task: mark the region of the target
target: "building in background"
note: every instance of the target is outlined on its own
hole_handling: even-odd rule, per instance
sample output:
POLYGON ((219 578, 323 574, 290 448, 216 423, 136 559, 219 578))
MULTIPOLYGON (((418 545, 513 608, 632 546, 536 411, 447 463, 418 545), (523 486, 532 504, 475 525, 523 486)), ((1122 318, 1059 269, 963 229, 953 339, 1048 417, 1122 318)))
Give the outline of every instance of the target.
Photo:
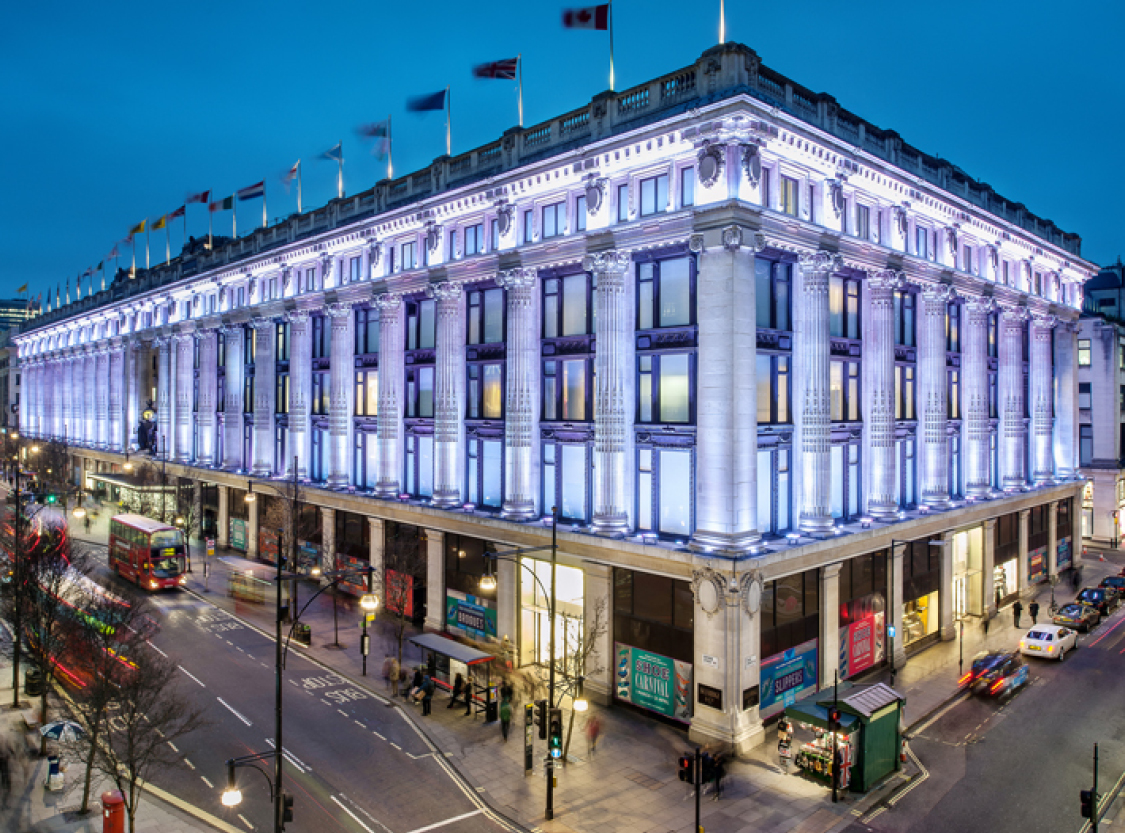
POLYGON ((38 306, 28 299, 24 298, 0 300, 0 329, 15 328, 25 325, 31 314, 38 311, 38 306))
POLYGON ((1095 269, 1081 258, 1080 240, 941 160, 768 68, 745 46, 726 43, 689 66, 433 165, 207 251, 196 251, 36 319, 16 337, 24 380, 24 434, 66 438, 85 473, 118 471, 126 448, 156 445, 169 456, 168 475, 193 479, 221 544, 276 558, 258 527, 268 501, 244 502, 252 480, 297 473, 321 522, 305 556, 326 568, 372 564, 380 574, 390 549, 423 562, 411 603, 428 628, 507 641, 521 665, 548 661, 550 574, 544 555, 498 564, 496 590, 480 590, 488 550, 549 544, 551 508, 559 512, 558 647, 570 655, 585 637, 595 644, 584 670, 586 693, 689 725, 692 737, 747 747, 762 740, 764 723, 800 694, 907 657, 955 634, 958 619, 985 616, 1073 564, 1079 450, 1077 328, 1083 285, 1095 269))

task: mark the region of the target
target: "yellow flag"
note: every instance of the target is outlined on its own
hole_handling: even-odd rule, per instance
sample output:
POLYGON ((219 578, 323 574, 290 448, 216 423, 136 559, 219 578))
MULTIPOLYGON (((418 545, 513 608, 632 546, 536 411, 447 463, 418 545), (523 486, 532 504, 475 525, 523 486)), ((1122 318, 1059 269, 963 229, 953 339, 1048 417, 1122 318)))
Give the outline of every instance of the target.
POLYGON ((28 284, 25 283, 24 285, 17 289, 17 294, 23 293, 28 291, 28 284))
POLYGON ((132 228, 129 233, 131 235, 139 234, 145 232, 145 228, 147 219, 140 222, 140 223, 132 228))
POLYGON ((164 215, 152 224, 150 230, 158 230, 166 228, 166 223, 167 215, 164 215))

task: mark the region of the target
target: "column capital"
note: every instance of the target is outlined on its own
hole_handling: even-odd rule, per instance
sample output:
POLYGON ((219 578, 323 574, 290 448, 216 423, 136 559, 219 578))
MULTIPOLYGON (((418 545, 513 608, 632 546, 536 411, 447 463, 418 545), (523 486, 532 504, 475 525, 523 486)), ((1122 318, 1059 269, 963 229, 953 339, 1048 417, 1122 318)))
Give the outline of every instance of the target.
POLYGON ((324 306, 325 313, 329 318, 336 319, 346 318, 347 316, 351 315, 353 308, 350 303, 335 303, 324 306))
POLYGON ((998 519, 996 518, 990 518, 983 521, 983 525, 986 530, 994 530, 996 526, 998 519))
POLYGON ((803 271, 808 272, 829 274, 842 268, 843 262, 842 258, 837 253, 821 250, 813 252, 803 252, 798 255, 798 262, 803 271))
POLYGON ((400 308, 402 298, 399 293, 388 293, 377 294, 374 299, 376 304, 381 311, 396 311, 400 308))
POLYGON ((496 276, 495 281, 498 286, 509 289, 518 289, 533 286, 538 276, 538 272, 535 268, 521 267, 515 269, 500 271, 496 276))
POLYGON ((455 301, 460 299, 463 293, 463 289, 460 282, 448 281, 428 284, 426 288, 427 297, 434 298, 439 301, 455 301))
POLYGON ((582 265, 584 270, 607 275, 623 275, 632 262, 631 251, 623 249, 588 254, 583 258, 582 265))
POLYGON ((965 307, 970 315, 976 315, 985 316, 991 313, 997 308, 997 304, 995 300, 992 296, 975 296, 969 295, 965 297, 965 307))
POLYGON ((1058 321, 1057 317, 1053 315, 1033 312, 1030 315, 1033 326, 1043 329, 1052 329, 1057 325, 1058 321))
POLYGON ((1021 522, 1025 521, 1029 517, 1031 509, 1028 508, 1017 510, 1020 517, 1021 522))
MULTIPOLYGON (((753 229, 734 224, 718 230, 718 238, 715 242, 728 251, 735 251, 745 248, 755 254, 759 253, 766 248, 768 244, 765 235, 753 229)), ((707 239, 705 233, 697 233, 690 236, 689 241, 689 250, 695 253, 701 253, 706 249, 707 239)))
POLYGON ((821 567, 821 581, 830 580, 838 576, 842 568, 842 561, 830 564, 821 567))
POLYGON ((900 270, 888 269, 890 268, 868 272, 867 283, 869 288, 876 291, 883 290, 888 292, 904 288, 906 285, 905 273, 900 270))
POLYGON ((310 316, 307 310, 291 310, 285 313, 284 318, 287 323, 301 325, 307 324, 310 316))
POLYGON ((253 317, 249 323, 251 328, 257 331, 272 329, 274 327, 275 323, 272 318, 262 317, 253 317))
POLYGON ((952 285, 943 283, 934 283, 923 281, 915 281, 919 287, 924 300, 929 303, 949 303, 957 298, 957 294, 952 285))
POLYGON ((1021 325, 1030 318, 1030 312, 1026 307, 1020 306, 1010 306, 1001 304, 1000 309, 1001 319, 1006 325, 1013 326, 1021 325))
POLYGON ((240 324, 228 324, 220 327, 219 330, 226 338, 241 337, 244 332, 244 327, 240 324))

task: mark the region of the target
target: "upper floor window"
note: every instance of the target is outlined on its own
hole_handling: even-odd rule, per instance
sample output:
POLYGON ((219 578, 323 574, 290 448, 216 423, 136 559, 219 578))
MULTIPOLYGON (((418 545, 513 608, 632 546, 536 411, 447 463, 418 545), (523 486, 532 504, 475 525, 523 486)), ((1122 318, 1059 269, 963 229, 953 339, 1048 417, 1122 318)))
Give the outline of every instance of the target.
POLYGON ((687 167, 681 170, 680 181, 680 201, 681 207, 688 207, 694 205, 695 180, 695 171, 694 167, 687 167))
POLYGON ((644 423, 688 423, 692 421, 691 407, 692 373, 692 354, 643 354, 638 356, 638 421, 644 423))
POLYGON ((543 419, 553 421, 589 421, 592 417, 592 387, 593 375, 592 360, 585 358, 553 360, 543 362, 543 419))
POLYGON ((638 329, 690 325, 694 319, 692 312, 692 277, 691 260, 686 256, 662 260, 638 263, 638 329))
POLYGON ((471 291, 467 293, 468 313, 468 345, 500 343, 504 341, 504 294, 501 288, 471 291))
POLYGON ((855 361, 832 361, 830 367, 830 406, 831 420, 853 422, 860 420, 860 363, 855 361))
POLYGON ((780 181, 779 207, 782 212, 793 216, 797 216, 799 212, 799 200, 798 181, 794 178, 782 175, 780 181))
POLYGON ((961 348, 960 343, 960 306, 956 304, 950 304, 947 306, 946 319, 946 350, 949 352, 960 352, 961 348))
POLYGON ((920 226, 915 228, 915 254, 920 258, 929 258, 929 230, 920 226))
POLYGON ((526 244, 532 243, 534 239, 534 215, 531 209, 523 211, 522 236, 522 242, 526 244))
POLYGON ((829 284, 830 318, 830 336, 854 339, 860 339, 859 281, 855 279, 831 276, 829 284))
POLYGON ((1007 261, 1002 261, 1002 282, 1006 285, 1010 285, 1010 263, 1007 261))
POLYGON ((755 262, 755 286, 756 322, 758 327, 772 329, 791 330, 791 264, 775 262, 756 257, 755 262))
POLYGON ((1125 370, 1125 337, 1119 337, 1119 343, 1118 347, 1119 351, 1119 369, 1125 370))
POLYGON ((484 251, 484 239, 483 224, 478 223, 474 225, 469 226, 464 229, 464 255, 469 256, 479 254, 484 251))
POLYGON ((789 406, 790 357, 786 355, 779 355, 759 353, 756 358, 757 362, 757 423, 762 424, 790 423, 789 406))
POLYGON ((618 222, 627 222, 629 219, 629 185, 627 183, 617 186, 617 218, 618 222))
POLYGON ((988 329, 988 342, 987 349, 989 357, 996 358, 998 354, 999 330, 999 316, 995 313, 989 314, 988 329))
POLYGON ((315 315, 311 317, 312 342, 312 358, 329 358, 331 354, 331 335, 329 318, 322 315, 315 315))
POLYGON ((406 350, 434 349, 436 338, 435 303, 431 298, 407 303, 406 331, 406 350))
POLYGON ((1078 366, 1091 366, 1091 339, 1078 339, 1078 366))
POLYGON ((962 247, 962 270, 968 273, 973 273, 974 269, 973 256, 973 249, 967 244, 962 247))
POLYGON ((543 338, 591 334, 593 330, 593 310, 591 281, 585 272, 558 278, 548 278, 543 281, 543 338))
POLYGON ((855 236, 861 239, 866 240, 870 239, 870 210, 868 206, 857 203, 855 207, 855 236))
POLYGON ((456 258, 457 244, 458 233, 456 229, 449 230, 448 239, 448 244, 447 249, 448 255, 448 259, 452 260, 456 258))
POLYGON ((406 373, 407 395, 407 417, 416 417, 429 418, 434 416, 434 366, 419 366, 407 369, 406 373))
POLYGON ((355 336, 356 340, 355 351, 357 355, 373 354, 379 351, 380 326, 379 311, 375 309, 358 308, 355 312, 355 336))
POLYGON ((911 420, 915 419, 914 406, 915 366, 908 364, 896 364, 895 369, 894 387, 895 391, 895 419, 911 420))
POLYGON ((498 362, 468 364, 467 416, 471 419, 503 419, 503 404, 504 398, 503 365, 498 362))
POLYGON ((641 180, 640 185, 640 214, 644 216, 661 213, 667 210, 668 200, 668 174, 663 174, 657 176, 641 180))
POLYGON ((1033 291, 1035 295, 1043 295, 1042 278, 1042 273, 1038 272, 1034 272, 1033 282, 1033 291))
POLYGON ((489 249, 494 252, 499 250, 500 246, 499 220, 494 218, 490 220, 489 227, 489 249))
POLYGON ((276 361, 281 362, 289 361, 290 337, 289 338, 290 325, 287 323, 280 323, 276 325, 276 336, 275 357, 276 361))
POLYGON ((363 416, 374 417, 378 415, 378 371, 373 369, 364 371, 356 371, 355 412, 357 416, 363 416))
POLYGON ((948 397, 947 401, 948 415, 949 419, 961 419, 961 414, 960 407, 961 403, 960 390, 960 374, 958 370, 951 368, 948 372, 948 397))
POLYGON ((580 232, 587 230, 588 203, 584 193, 576 197, 575 204, 575 229, 580 232))
POLYGON ((893 294, 894 325, 895 329, 895 344, 907 346, 915 346, 915 297, 912 293, 897 289, 893 294))
POLYGON ((413 269, 417 266, 416 255, 416 241, 411 241, 402 244, 401 249, 401 258, 400 269, 405 270, 413 269))
POLYGON ((565 201, 542 207, 542 239, 552 238, 564 234, 566 221, 565 201))
POLYGON ((349 269, 348 278, 349 282, 356 282, 360 280, 361 274, 361 256, 350 257, 349 264, 349 269))
POLYGON ((1092 409, 1092 384, 1080 382, 1078 386, 1078 405, 1079 409, 1092 409))

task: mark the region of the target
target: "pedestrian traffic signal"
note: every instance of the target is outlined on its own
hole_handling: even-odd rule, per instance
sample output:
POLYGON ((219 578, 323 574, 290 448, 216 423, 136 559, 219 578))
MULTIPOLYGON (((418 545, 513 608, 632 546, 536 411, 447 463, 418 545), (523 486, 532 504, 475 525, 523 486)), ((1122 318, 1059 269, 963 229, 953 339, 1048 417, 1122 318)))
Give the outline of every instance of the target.
POLYGON ((694 772, 694 757, 685 753, 678 758, 678 779, 682 782, 693 784, 695 783, 694 772))
POLYGON ((282 792, 282 824, 293 821, 293 812, 294 798, 292 795, 282 792))
POLYGON ((1080 811, 1083 818, 1093 819, 1095 810, 1096 797, 1094 792, 1090 790, 1082 790, 1080 793, 1080 811))
POLYGON ((840 719, 840 710, 835 707, 828 708, 828 713, 829 731, 835 731, 838 727, 840 719))
POLYGON ((57 495, 53 494, 47 494, 45 502, 48 504, 53 504, 57 503, 57 495))
POLYGON ((543 699, 535 701, 536 712, 535 723, 539 729, 539 739, 546 739, 547 735, 547 701, 543 699))
POLYGON ((549 712, 548 749, 551 757, 557 759, 561 757, 563 744, 562 713, 561 709, 555 708, 551 708, 549 712))

